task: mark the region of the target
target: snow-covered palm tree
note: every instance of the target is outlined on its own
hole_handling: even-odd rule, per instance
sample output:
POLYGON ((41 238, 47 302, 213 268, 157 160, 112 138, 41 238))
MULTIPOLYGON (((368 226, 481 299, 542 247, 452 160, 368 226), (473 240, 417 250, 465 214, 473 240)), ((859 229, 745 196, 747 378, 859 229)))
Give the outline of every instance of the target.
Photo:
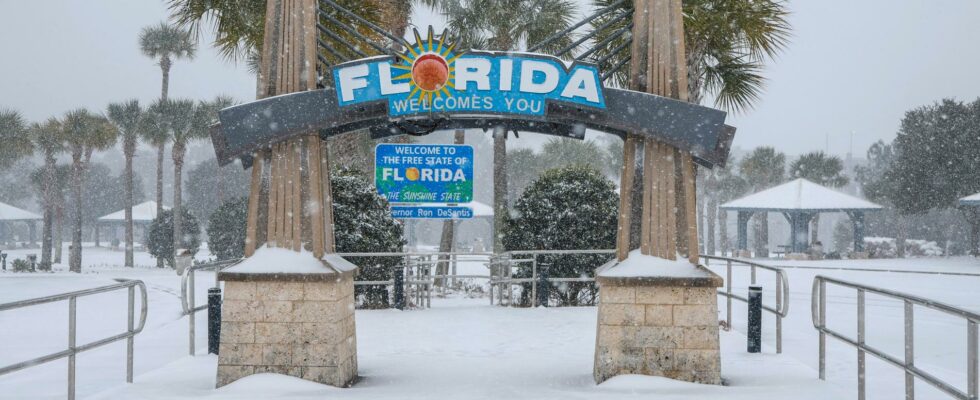
POLYGON ((133 185, 133 160, 140 132, 140 127, 144 112, 138 100, 133 99, 120 103, 112 103, 107 108, 107 117, 118 131, 123 142, 123 149, 125 160, 125 216, 125 266, 134 267, 133 252, 133 221, 132 208, 134 204, 133 185))

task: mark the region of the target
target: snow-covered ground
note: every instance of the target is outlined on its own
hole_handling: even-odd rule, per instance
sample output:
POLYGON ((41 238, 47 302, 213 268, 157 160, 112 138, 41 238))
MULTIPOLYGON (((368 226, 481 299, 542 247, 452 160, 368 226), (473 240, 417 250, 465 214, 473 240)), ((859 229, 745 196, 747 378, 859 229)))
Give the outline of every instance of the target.
MULTIPOLYGON (((774 335, 771 315, 764 315, 765 355, 745 354, 744 321, 745 307, 735 302, 735 331, 722 333, 723 375, 730 386, 719 387, 689 384, 649 377, 623 376, 596 386, 591 377, 596 315, 594 308, 511 309, 491 306, 486 298, 434 297, 431 309, 407 311, 357 311, 359 370, 362 380, 352 388, 340 390, 273 374, 253 376, 218 390, 213 389, 216 359, 205 355, 204 314, 198 313, 197 357, 187 356, 187 317, 181 317, 175 272, 153 268, 152 258, 138 252, 136 269, 121 268, 122 252, 86 248, 84 273, 0 274, 0 303, 114 283, 114 278, 142 278, 149 289, 149 316, 144 332, 137 337, 135 355, 136 383, 125 385, 125 344, 121 342, 78 355, 78 397, 103 399, 224 398, 368 398, 391 399, 420 398, 538 398, 779 399, 854 399, 856 352, 828 338, 828 383, 816 380, 817 340, 810 318, 810 282, 817 273, 922 295, 980 312, 980 277, 787 268, 791 291, 790 316, 784 323, 784 355, 773 355, 774 335)), ((0 312, 0 366, 63 349, 67 342, 67 302, 61 302, 24 310, 0 312)), ((916 364, 965 388, 965 325, 948 316, 916 309, 916 364)), ((68 363, 60 360, 0 377, 0 399, 64 398, 68 363)), ((124 330, 126 295, 122 292, 79 299, 79 343, 124 330)), ((967 272, 980 273, 980 260, 931 258, 904 260, 831 261, 771 261, 789 265, 967 272)), ((868 342, 900 356, 902 347, 901 303, 868 295, 868 342)), ((903 398, 903 373, 869 357, 869 399, 903 398)), ((829 326, 854 333, 854 291, 830 291, 829 326)), ((918 399, 947 399, 921 382, 917 384, 918 399)), ((478 262, 461 263, 459 273, 486 273, 478 262)), ((748 282, 748 270, 738 272, 732 282, 742 292, 748 282)), ((198 279, 198 303, 203 301, 209 277, 203 273, 198 279)), ((766 301, 772 301, 772 280, 760 271, 759 282, 766 286, 766 301)))

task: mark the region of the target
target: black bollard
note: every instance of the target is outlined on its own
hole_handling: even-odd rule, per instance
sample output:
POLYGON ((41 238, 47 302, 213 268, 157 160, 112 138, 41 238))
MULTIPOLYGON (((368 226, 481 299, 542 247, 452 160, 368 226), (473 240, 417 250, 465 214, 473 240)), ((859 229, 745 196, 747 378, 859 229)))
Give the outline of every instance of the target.
POLYGON ((31 271, 33 272, 37 272, 36 264, 37 256, 32 254, 27 256, 30 263, 31 271))
POLYGON ((211 354, 218 354, 219 350, 220 336, 221 310, 221 288, 214 287, 208 289, 208 352, 211 354))
POLYGON ((757 353, 761 352, 762 299, 762 286, 750 286, 748 297, 748 322, 747 349, 749 353, 757 353))
POLYGON ((0 260, 2 260, 2 269, 5 270, 7 269, 7 260, 6 262, 7 257, 7 253, 4 253, 0 252, 0 260))
POLYGON ((401 267, 395 268, 393 273, 394 277, 393 284, 394 307, 400 310, 404 310, 406 306, 404 291, 404 268, 402 265, 401 267))
POLYGON ((549 276, 550 264, 541 263, 539 265, 537 286, 537 303, 539 306, 548 307, 550 295, 550 289, 549 276))

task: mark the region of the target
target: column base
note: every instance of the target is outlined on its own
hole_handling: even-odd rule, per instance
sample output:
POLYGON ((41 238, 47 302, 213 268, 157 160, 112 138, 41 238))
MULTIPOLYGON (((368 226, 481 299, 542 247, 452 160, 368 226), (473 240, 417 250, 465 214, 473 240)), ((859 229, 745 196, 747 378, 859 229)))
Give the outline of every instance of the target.
POLYGON ((357 377, 357 358, 355 328, 353 270, 352 265, 339 257, 328 255, 329 261, 313 260, 323 263, 323 271, 294 273, 286 272, 255 272, 255 267, 236 270, 237 265, 219 273, 219 279, 225 281, 216 386, 221 387, 249 375, 261 373, 278 373, 337 387, 349 387, 357 377), (339 263, 347 263, 339 268, 333 266, 339 263))
POLYGON ((595 382, 600 383, 614 376, 624 374, 637 374, 657 376, 698 383, 721 384, 718 314, 716 288, 723 285, 722 278, 703 267, 690 264, 685 261, 668 261, 648 256, 632 255, 622 263, 614 261, 600 268, 597 277, 600 295, 594 370, 595 382), (637 275, 634 266, 622 266, 629 263, 643 263, 648 258, 658 265, 647 265, 646 275, 637 275), (667 267, 659 264, 675 264, 667 267), (625 271, 617 274, 617 268, 625 271))

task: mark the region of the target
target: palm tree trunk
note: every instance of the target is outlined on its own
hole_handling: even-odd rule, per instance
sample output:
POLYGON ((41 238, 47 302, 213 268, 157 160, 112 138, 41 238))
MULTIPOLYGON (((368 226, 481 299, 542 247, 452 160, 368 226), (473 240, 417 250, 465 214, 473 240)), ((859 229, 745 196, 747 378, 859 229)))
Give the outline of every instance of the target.
POLYGON ((134 201, 133 186, 133 158, 135 150, 135 143, 126 143, 125 156, 125 185, 126 197, 125 220, 125 258, 124 262, 126 267, 134 267, 133 240, 133 214, 132 209, 134 201))
MULTIPOLYGON (((439 252, 449 252, 453 251, 455 240, 455 221, 452 219, 447 219, 443 221, 442 232, 440 240, 439 252)), ((436 270, 438 275, 447 275, 449 271, 449 262, 451 258, 449 255, 440 255, 436 270)), ((464 130, 456 130, 454 134, 454 144, 459 145, 464 144, 464 130)), ((444 287, 446 282, 443 277, 436 281, 436 285, 444 287)))
POLYGON ((171 65, 171 61, 168 56, 163 56, 160 61, 160 65, 162 73, 161 92, 161 100, 165 102, 168 98, 169 84, 169 73, 171 65))
POLYGON ((718 209, 717 218, 718 228, 720 240, 722 256, 726 256, 728 251, 731 248, 729 240, 727 226, 727 211, 722 209, 718 209))
POLYGON ((182 169, 184 153, 184 146, 179 143, 175 143, 172 148, 172 156, 174 163, 174 202, 172 207, 173 213, 173 238, 174 242, 173 246, 174 254, 170 256, 175 262, 178 249, 183 248, 182 215, 182 169))
MULTIPOLYGON (((160 143, 157 147, 156 183, 156 215, 158 216, 162 215, 163 209, 163 182, 164 174, 163 169, 165 149, 165 143, 160 143)), ((158 268, 162 268, 164 261, 162 258, 157 258, 156 263, 158 268)))
POLYGON ((54 237, 54 263, 58 264, 62 262, 63 243, 64 213, 63 201, 61 201, 55 206, 54 237))
POLYGON ((52 263, 52 252, 53 246, 52 239, 52 227, 54 220, 54 200, 53 198, 55 166, 56 161, 53 151, 45 151, 45 160, 42 195, 44 206, 42 233, 41 260, 41 269, 50 270, 52 263))
POLYGON ((815 214, 812 220, 812 225, 811 236, 810 241, 811 245, 818 241, 819 222, 820 214, 815 214))
POLYGON ((500 132, 499 134, 495 134, 493 140, 493 175, 494 219, 493 230, 494 234, 493 243, 493 249, 494 253, 499 253, 504 251, 502 241, 502 233, 505 217, 508 212, 508 208, 506 198, 507 191, 506 160, 506 132, 500 132))
POLYGON ((81 265, 82 259, 81 255, 82 237, 82 174, 83 170, 82 159, 82 155, 80 151, 75 151, 73 157, 71 183, 73 206, 72 244, 69 256, 69 272, 81 273, 81 265))

